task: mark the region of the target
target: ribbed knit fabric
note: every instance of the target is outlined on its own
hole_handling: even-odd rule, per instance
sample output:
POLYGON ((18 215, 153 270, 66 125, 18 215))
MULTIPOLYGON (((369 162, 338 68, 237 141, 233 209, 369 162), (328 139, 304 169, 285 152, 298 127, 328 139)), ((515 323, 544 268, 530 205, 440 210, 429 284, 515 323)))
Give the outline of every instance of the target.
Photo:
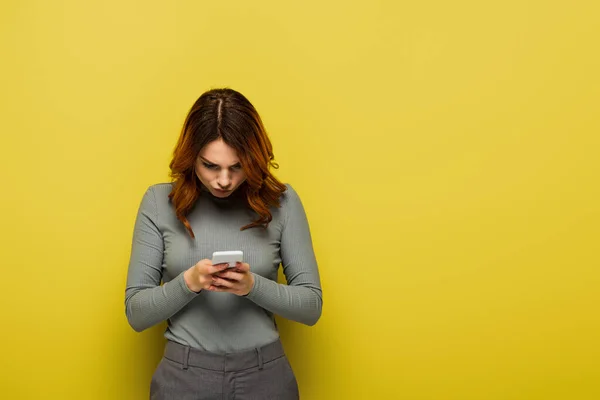
POLYGON ((172 183, 161 183, 149 187, 143 196, 135 222, 125 297, 126 313, 130 325, 138 332, 167 320, 166 338, 185 345, 218 353, 233 352, 261 346, 274 341, 279 337, 273 314, 309 325, 315 324, 321 315, 322 295, 319 274, 306 215, 301 200, 289 183, 282 197, 280 208, 271 208, 273 219, 266 230, 261 227, 239 230, 256 219, 257 215, 248 207, 240 189, 224 199, 215 197, 205 188, 192 210, 187 217, 196 237, 192 239, 181 222, 176 218, 173 206, 168 197, 172 187, 172 183), (211 259, 213 251, 242 250, 256 282, 248 296, 203 290, 199 293, 192 292, 184 282, 183 273, 203 258, 211 259), (280 263, 287 281, 287 285, 276 283, 280 263))

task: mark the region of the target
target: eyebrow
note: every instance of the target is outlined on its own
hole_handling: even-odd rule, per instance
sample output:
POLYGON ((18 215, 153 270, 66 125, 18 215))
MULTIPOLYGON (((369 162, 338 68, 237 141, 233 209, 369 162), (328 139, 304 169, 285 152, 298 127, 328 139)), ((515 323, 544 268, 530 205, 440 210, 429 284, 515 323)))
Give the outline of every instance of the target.
MULTIPOLYGON (((201 156, 200 155, 200 159, 205 162, 209 164, 216 165, 218 166, 218 164, 210 161, 205 158, 201 156)), ((238 162, 230 166, 231 167, 238 166, 236 165, 241 165, 239 161, 238 162)))

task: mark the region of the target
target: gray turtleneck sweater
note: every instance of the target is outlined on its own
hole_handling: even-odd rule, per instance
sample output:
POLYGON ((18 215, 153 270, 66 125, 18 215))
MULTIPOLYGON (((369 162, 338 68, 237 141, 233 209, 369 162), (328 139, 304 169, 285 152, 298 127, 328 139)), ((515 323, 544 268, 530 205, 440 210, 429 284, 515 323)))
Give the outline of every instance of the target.
POLYGON ((165 338, 185 345, 218 353, 232 352, 260 346, 276 340, 279 336, 273 314, 309 325, 315 324, 321 315, 322 295, 318 269, 307 218, 300 197, 289 184, 281 199, 281 208, 270 208, 273 218, 266 230, 260 227, 240 231, 241 227, 254 221, 258 216, 248 207, 240 189, 223 199, 215 197, 205 187, 187 218, 197 238, 192 239, 181 222, 176 218, 173 206, 168 197, 172 187, 171 182, 150 186, 143 196, 135 222, 125 295, 126 315, 131 326, 138 332, 167 320, 165 338), (203 291, 196 293, 188 288, 183 277, 183 272, 202 259, 211 258, 213 251, 242 250, 254 276, 254 286, 248 295, 241 297, 230 293, 203 291), (288 285, 276 283, 280 263, 288 285))

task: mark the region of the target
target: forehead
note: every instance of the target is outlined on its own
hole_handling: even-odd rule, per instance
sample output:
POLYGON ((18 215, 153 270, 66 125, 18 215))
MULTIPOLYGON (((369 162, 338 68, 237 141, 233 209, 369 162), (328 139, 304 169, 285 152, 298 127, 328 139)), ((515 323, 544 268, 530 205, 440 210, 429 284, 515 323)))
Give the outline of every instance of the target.
POLYGON ((239 161, 237 153, 234 149, 220 139, 209 143, 199 152, 199 157, 203 158, 207 161, 217 164, 234 164, 239 161))

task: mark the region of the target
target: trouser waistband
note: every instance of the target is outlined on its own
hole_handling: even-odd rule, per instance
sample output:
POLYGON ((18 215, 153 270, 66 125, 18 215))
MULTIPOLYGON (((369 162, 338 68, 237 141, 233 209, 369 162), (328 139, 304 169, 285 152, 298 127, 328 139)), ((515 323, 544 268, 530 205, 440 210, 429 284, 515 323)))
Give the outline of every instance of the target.
POLYGON ((170 360, 181 364, 183 369, 187 369, 190 366, 219 371, 237 371, 255 367, 263 368, 263 364, 281 357, 285 355, 283 347, 279 339, 269 344, 249 350, 239 352, 220 354, 205 351, 180 344, 173 341, 168 340, 165 348, 164 357, 170 360))

